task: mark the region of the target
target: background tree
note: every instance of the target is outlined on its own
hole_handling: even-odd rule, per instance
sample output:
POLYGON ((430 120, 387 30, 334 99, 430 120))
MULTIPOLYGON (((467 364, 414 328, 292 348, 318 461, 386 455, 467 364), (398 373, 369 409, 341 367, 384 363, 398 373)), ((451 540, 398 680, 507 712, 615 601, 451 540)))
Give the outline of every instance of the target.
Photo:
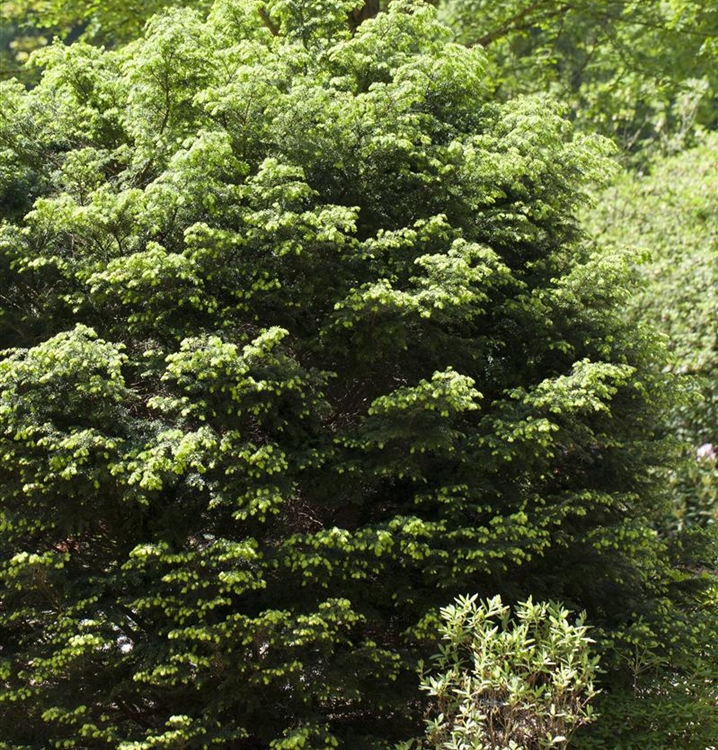
POLYGON ((625 175, 605 193, 589 219, 589 225, 601 243, 610 246, 626 245, 636 248, 643 261, 639 269, 644 284, 632 307, 632 316, 651 320, 664 332, 672 358, 671 369, 683 378, 684 389, 692 396, 680 402, 674 416, 677 433, 689 445, 689 486, 680 490, 677 508, 677 523, 704 523, 716 521, 718 510, 714 471, 716 454, 708 446, 718 442, 718 348, 714 323, 718 306, 716 291, 718 283, 716 225, 718 218, 718 194, 713 177, 718 160, 718 141, 712 133, 696 148, 656 162, 646 174, 625 175))
POLYGON ((17 78, 29 83, 35 82, 38 78, 37 72, 24 65, 27 61, 32 51, 48 43, 48 39, 39 30, 14 22, 6 21, 0 27, 0 80, 6 80, 12 78, 17 78))
MULTIPOLYGON (((718 443, 717 347, 714 321, 718 307, 717 294, 715 225, 718 218, 718 194, 713 177, 718 160, 718 139, 711 133, 696 148, 656 161, 646 173, 624 174, 599 199, 585 224, 605 248, 632 247, 638 252, 635 273, 642 283, 626 312, 628 319, 649 321, 663 332, 672 358, 667 366, 680 381, 683 394, 672 408, 673 431, 684 445, 684 459, 667 478, 673 507, 665 525, 675 530, 688 530, 681 542, 691 548, 703 571, 715 569, 718 510, 718 475, 714 443, 718 443)), ((670 677, 637 648, 633 667, 636 674, 635 701, 608 709, 625 713, 627 730, 642 747, 656 747, 675 746, 706 747, 718 733, 714 656, 699 644, 712 642, 711 622, 704 623, 706 636, 697 639, 696 660, 686 662, 681 674, 670 677), (660 726, 666 734, 662 743, 656 737, 660 726), (648 693, 652 701, 643 700, 648 693)))
POLYGON ((624 174, 603 194, 589 217, 588 225, 599 243, 613 247, 628 246, 635 248, 642 263, 638 270, 645 281, 635 299, 634 315, 641 313, 658 324, 664 333, 673 358, 673 368, 677 373, 690 375, 692 382, 698 382, 703 398, 682 408, 681 433, 696 446, 717 440, 718 412, 718 351, 714 321, 718 307, 716 298, 718 241, 715 235, 715 226, 718 219, 718 189, 713 178, 718 159, 718 138, 712 134, 703 139, 701 145, 678 155, 655 161, 647 171, 637 174, 624 174))
POLYGON ((253 2, 224 0, 208 16, 182 9, 150 23, 146 38, 109 53, 84 44, 54 45, 37 57, 45 76, 32 92, 13 82, 2 85, 0 116, 0 240, 3 359, 0 363, 0 645, 0 734, 9 748, 328 748, 380 748, 417 730, 421 715, 415 660, 433 645, 437 609, 463 590, 515 599, 559 597, 600 626, 610 687, 619 695, 632 674, 626 665, 637 621, 649 630, 640 647, 675 664, 697 648, 691 627, 705 607, 705 587, 689 558, 655 531, 668 511, 653 470, 666 462, 656 415, 662 407, 661 358, 649 334, 621 317, 630 260, 584 243, 577 218, 590 182, 610 170, 605 141, 576 135, 568 122, 537 98, 495 103, 482 49, 456 45, 428 5, 400 0, 353 32, 347 22, 354 3, 276 1, 259 12, 253 2))
POLYGON ((0 17, 37 29, 43 29, 62 38, 72 41, 80 37, 99 43, 115 43, 131 40, 140 34, 145 24, 151 17, 164 9, 174 6, 208 9, 211 5, 211 0, 103 0, 99 2, 92 0, 4 0, 0 5, 0 17))
POLYGON ((645 151, 680 149, 689 142, 696 128, 716 126, 715 106, 718 83, 715 72, 718 34, 718 14, 714 3, 703 0, 672 0, 666 3, 641 0, 514 0, 498 3, 488 0, 446 0, 442 5, 444 16, 464 43, 484 45, 492 62, 497 92, 507 98, 522 92, 551 92, 556 99, 567 104, 582 127, 609 135, 637 158, 645 158, 645 151))

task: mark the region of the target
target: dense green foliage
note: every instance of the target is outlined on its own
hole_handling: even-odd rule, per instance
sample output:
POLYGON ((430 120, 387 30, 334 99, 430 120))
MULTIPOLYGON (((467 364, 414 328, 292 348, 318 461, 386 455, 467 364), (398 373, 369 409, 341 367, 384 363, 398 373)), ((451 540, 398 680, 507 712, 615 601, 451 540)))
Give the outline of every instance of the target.
MULTIPOLYGON (((676 687, 702 650, 706 589, 691 551, 657 533, 670 509, 657 481, 666 457, 658 422, 664 400, 656 345, 620 309, 626 298, 631 259, 619 250, 603 251, 584 241, 577 220, 589 184, 611 170, 605 141, 580 135, 541 99, 520 98, 498 105, 483 50, 456 45, 428 5, 400 0, 352 33, 347 21, 353 2, 274 2, 261 10, 251 1, 223 0, 208 17, 182 9, 150 23, 146 38, 109 53, 84 44, 51 46, 38 57, 46 72, 36 89, 5 83, 0 92, 0 333, 5 349, 0 362, 0 734, 5 748, 275 748, 381 748, 420 731, 422 707, 416 662, 434 649, 439 608, 459 593, 561 599, 596 623, 609 699, 634 698, 645 663, 676 687)), ((629 726, 619 711, 603 725, 614 738, 629 726)), ((681 747, 704 749, 688 727, 681 747)), ((663 697, 654 680, 643 694, 663 697)))
POLYGON ((30 27, 46 29, 64 38, 69 35, 75 38, 81 35, 86 39, 107 43, 126 41, 139 35, 147 21, 154 15, 170 6, 190 6, 200 9, 207 9, 211 4, 211 0, 100 0, 4 0, 0 0, 0 17, 20 22, 30 27))
MULTIPOLYGON (((716 126, 715 105, 718 94, 718 14, 711 0, 501 0, 432 0, 463 43, 483 45, 492 68, 491 84, 496 94, 507 100, 519 93, 545 93, 569 106, 582 128, 607 134, 639 160, 655 149, 674 151, 691 142, 697 129, 716 126)), ((19 45, 31 47, 39 29, 43 34, 113 45, 134 39, 154 14, 169 6, 191 7, 204 11, 211 7, 211 0, 6 0, 0 3, 1 16, 23 24, 32 34, 19 45)), ((355 21, 387 8, 392 0, 357 0, 346 4, 348 13, 355 21)), ((270 5, 257 1, 256 5, 272 29, 270 5)), ((301 4, 287 2, 286 7, 301 8, 301 4)))
MULTIPOLYGON (((671 515, 665 522, 674 529, 689 529, 688 540, 703 549, 698 554, 702 569, 716 569, 715 523, 718 519, 718 471, 714 443, 718 443, 718 360, 715 325, 718 279, 716 264, 718 250, 715 229, 718 218, 718 190, 714 179, 718 160, 718 140, 711 134, 697 148, 655 162, 646 173, 622 175, 609 190, 602 194, 585 222, 598 241, 607 250, 632 247, 640 260, 635 271, 643 283, 625 312, 627 319, 650 322, 663 332, 672 358, 666 367, 681 380, 683 395, 675 400, 671 411, 675 434, 685 443, 684 459, 667 478, 672 501, 671 515)), ((637 681, 636 700, 623 705, 627 730, 634 733, 638 747, 686 747, 686 729, 692 734, 692 747, 709 747, 718 733, 716 674, 718 667, 710 649, 699 648, 693 664, 686 664, 681 678, 657 671, 658 680, 637 681), (649 693, 654 701, 642 700, 649 693)), ((706 644, 713 642, 709 624, 702 641, 706 644)), ((706 612, 715 611, 715 601, 706 612)))
POLYGON ((694 523, 704 525, 718 520, 718 478, 714 453, 709 446, 718 442, 718 341, 716 337, 715 319, 718 308, 718 244, 715 227, 718 220, 718 187, 715 180, 715 171, 718 164, 718 140, 711 134, 699 147, 659 161, 645 174, 625 175, 604 195, 590 217, 590 227, 605 247, 633 246, 644 260, 639 269, 645 283, 632 305, 632 317, 652 320, 664 333, 673 357, 671 369, 682 377, 688 397, 678 402, 674 417, 677 432, 689 445, 686 465, 676 478, 675 499, 676 522, 682 525, 694 523), (704 444, 701 455, 695 453, 704 444))
POLYGON ((601 198, 589 219, 591 229, 603 247, 631 246, 643 260, 639 271, 646 282, 634 302, 634 316, 640 315, 654 320, 666 334, 669 348, 673 355, 673 370, 697 378, 704 398, 683 407, 683 434, 697 446, 718 439, 718 334, 714 324, 718 301, 718 240, 715 227, 718 220, 718 186, 714 177, 718 166, 718 139, 713 135, 705 138, 699 147, 656 162, 644 173, 623 175, 601 198))

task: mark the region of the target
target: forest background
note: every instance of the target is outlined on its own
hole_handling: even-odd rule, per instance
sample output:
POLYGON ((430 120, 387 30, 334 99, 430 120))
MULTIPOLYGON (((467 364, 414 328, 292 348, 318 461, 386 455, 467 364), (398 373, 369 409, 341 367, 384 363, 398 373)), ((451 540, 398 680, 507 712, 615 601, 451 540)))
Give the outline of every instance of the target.
MULTIPOLYGON (((573 612, 585 611, 601 666, 596 720, 567 737, 537 738, 534 747, 710 749, 718 736, 716 533, 718 506, 716 353, 718 9, 700 1, 454 0, 435 7, 419 3, 191 2, 150 21, 168 2, 5 1, 0 124, 2 359, 0 363, 1 475, 0 748, 390 748, 420 736, 429 702, 419 689, 420 664, 438 649, 438 610, 460 595, 561 601, 573 612)), ((453 748, 446 736, 423 741, 453 748)))

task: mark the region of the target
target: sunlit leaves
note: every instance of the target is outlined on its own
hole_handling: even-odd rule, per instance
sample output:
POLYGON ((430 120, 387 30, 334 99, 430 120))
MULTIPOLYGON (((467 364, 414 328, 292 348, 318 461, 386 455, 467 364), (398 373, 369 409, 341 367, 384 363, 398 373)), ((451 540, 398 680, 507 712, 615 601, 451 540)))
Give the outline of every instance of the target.
POLYGON ((716 124, 709 98, 715 93, 715 56, 718 21, 712 4, 703 0, 677 0, 673 2, 654 2, 583 0, 577 2, 517 0, 499 3, 488 0, 444 0, 440 5, 443 16, 465 43, 484 47, 495 75, 497 95, 510 98, 520 92, 547 92, 572 108, 581 127, 609 135, 640 162, 649 150, 675 150, 691 140, 703 126, 716 124))

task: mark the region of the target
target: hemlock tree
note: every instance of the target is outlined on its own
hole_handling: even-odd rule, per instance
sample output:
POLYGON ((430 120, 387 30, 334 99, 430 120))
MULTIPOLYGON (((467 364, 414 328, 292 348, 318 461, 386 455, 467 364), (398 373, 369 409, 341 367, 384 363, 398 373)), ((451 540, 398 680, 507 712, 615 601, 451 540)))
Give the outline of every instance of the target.
MULTIPOLYGON (((5 748, 379 748, 420 731, 421 702, 415 662, 434 648, 438 608, 465 590, 506 598, 560 598, 601 627, 615 691, 622 685, 621 635, 637 621, 663 631, 693 617, 695 580, 671 564, 652 524, 666 512, 650 471, 661 459, 654 426, 661 398, 650 339, 620 316, 628 261, 619 253, 596 252, 583 242, 575 218, 588 184, 607 169, 604 141, 576 136, 559 114, 532 98, 495 105, 487 94, 483 51, 455 45, 430 6, 403 0, 351 33, 346 21, 353 2, 276 2, 259 13, 252 1, 218 2, 205 22, 193 11, 176 11, 151 23, 146 38, 113 53, 82 45, 51 47, 39 58, 46 72, 35 90, 5 83, 0 111, 0 243, 3 357, 0 363, 0 681, 0 734, 5 748)), ((673 637, 653 646, 669 657, 694 644, 673 637)))

